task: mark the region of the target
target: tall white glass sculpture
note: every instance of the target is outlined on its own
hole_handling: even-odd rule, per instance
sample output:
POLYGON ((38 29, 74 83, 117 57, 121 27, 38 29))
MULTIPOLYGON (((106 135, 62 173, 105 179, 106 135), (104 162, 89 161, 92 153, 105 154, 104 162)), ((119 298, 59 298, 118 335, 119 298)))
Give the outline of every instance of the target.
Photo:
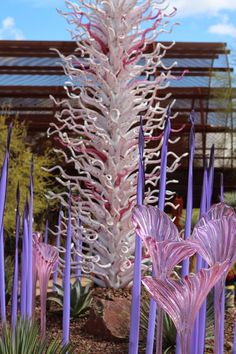
MULTIPOLYGON (((173 15, 174 9, 167 10, 165 1, 139 0, 81 0, 76 3, 66 2, 70 12, 63 14, 74 27, 73 38, 77 43, 77 54, 66 56, 60 54, 69 82, 66 88, 69 99, 54 102, 58 108, 56 116, 58 123, 52 125, 48 135, 56 135, 62 147, 60 151, 64 157, 67 167, 56 166, 60 171, 60 181, 63 186, 72 188, 72 215, 75 223, 73 233, 74 245, 77 238, 81 238, 82 245, 74 251, 79 253, 82 271, 91 272, 98 285, 117 288, 126 286, 132 279, 134 247, 135 239, 130 219, 132 209, 136 202, 136 193, 138 162, 138 150, 139 114, 143 115, 145 141, 156 140, 155 147, 146 146, 144 156, 147 173, 145 203, 157 203, 158 193, 153 191, 153 186, 157 186, 159 176, 161 139, 155 139, 155 130, 164 128, 167 108, 163 101, 167 96, 160 95, 161 91, 168 86, 168 80, 173 79, 170 68, 163 65, 162 60, 168 48, 160 43, 155 43, 160 33, 164 31, 168 23, 167 18, 173 15), (80 225, 75 225, 79 215, 80 225), (73 173, 69 173, 68 164, 73 173)), ((51 193, 51 198, 59 198, 66 208, 68 193, 59 195, 51 193)), ((172 153, 174 161, 167 172, 174 171, 178 166, 179 158, 172 153)))

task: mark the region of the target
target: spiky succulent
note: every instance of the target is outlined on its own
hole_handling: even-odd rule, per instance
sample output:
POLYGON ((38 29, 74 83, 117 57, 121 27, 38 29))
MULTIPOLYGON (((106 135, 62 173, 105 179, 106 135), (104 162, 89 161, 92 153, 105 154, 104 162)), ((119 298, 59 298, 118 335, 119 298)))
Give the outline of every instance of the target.
POLYGON ((0 338, 0 354, 20 354, 24 353, 31 354, 70 354, 74 352, 74 351, 70 344, 64 345, 60 341, 56 340, 49 341, 47 338, 41 339, 39 329, 36 323, 26 319, 19 318, 17 322, 14 330, 6 324, 3 330, 2 335, 0 338))
MULTIPOLYGON (((70 284, 70 315, 72 318, 77 317, 83 317, 89 309, 92 301, 90 284, 88 284, 85 286, 82 285, 80 280, 78 279, 73 282, 75 283, 70 284)), ((51 296, 48 300, 55 302, 61 307, 63 307, 64 290, 63 286, 54 283, 56 291, 56 295, 55 296, 51 296)))

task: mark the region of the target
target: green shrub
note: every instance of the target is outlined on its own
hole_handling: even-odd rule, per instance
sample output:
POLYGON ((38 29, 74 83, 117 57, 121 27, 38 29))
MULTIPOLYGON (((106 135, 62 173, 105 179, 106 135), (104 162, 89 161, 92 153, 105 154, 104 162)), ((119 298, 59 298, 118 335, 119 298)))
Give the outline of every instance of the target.
POLYGON ((70 344, 64 346, 61 341, 56 340, 48 341, 47 338, 41 340, 39 333, 39 329, 36 323, 33 323, 29 320, 23 320, 21 317, 16 324, 15 331, 10 327, 6 325, 4 326, 2 335, 0 338, 0 354, 67 354, 75 353, 70 344))
MULTIPOLYGON (((85 316, 91 305, 92 300, 91 293, 90 285, 82 286, 81 282, 78 278, 77 280, 75 280, 73 284, 70 284, 70 315, 72 318, 85 316)), ((54 284, 56 289, 56 295, 54 296, 49 297, 48 300, 55 302, 62 308, 63 308, 63 304, 64 292, 63 286, 62 286, 58 284, 54 284)))
MULTIPOLYGON (((43 167, 50 168, 55 164, 55 158, 52 153, 52 149, 49 147, 42 148, 42 144, 40 145, 41 149, 41 153, 33 152, 32 144, 29 143, 29 138, 27 134, 27 127, 25 123, 14 119, 11 139, 9 161, 9 165, 7 191, 5 212, 4 219, 4 227, 5 237, 14 235, 15 229, 16 192, 18 181, 20 185, 20 213, 22 214, 26 199, 29 195, 30 167, 33 154, 34 156, 34 221, 36 229, 42 229, 42 214, 45 214, 47 202, 45 195, 48 189, 52 189, 55 179, 53 175, 43 169, 43 167)), ((7 132, 6 117, 0 116, 0 144, 2 147, 0 150, 0 165, 2 165, 5 154, 5 147, 7 139, 7 132)))

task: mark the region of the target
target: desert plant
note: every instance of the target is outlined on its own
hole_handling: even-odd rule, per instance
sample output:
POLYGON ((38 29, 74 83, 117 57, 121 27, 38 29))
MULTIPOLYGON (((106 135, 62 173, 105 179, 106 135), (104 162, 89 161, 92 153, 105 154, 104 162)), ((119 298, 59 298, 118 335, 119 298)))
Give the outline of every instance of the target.
MULTIPOLYGON (((193 229, 197 223, 199 219, 200 212, 199 208, 193 208, 192 211, 192 217, 191 228, 193 229)), ((183 209, 180 217, 180 223, 179 221, 181 228, 184 228, 186 217, 186 209, 183 209)))
MULTIPOLYGON (((92 300, 91 293, 90 285, 88 284, 85 286, 82 285, 80 280, 78 279, 71 283, 70 286, 70 315, 72 318, 85 316, 91 305, 92 300)), ((54 284, 56 291, 56 295, 54 296, 49 297, 48 300, 55 302, 61 307, 63 307, 64 289, 64 287, 59 284, 54 284)))
POLYGON ((29 319, 24 320, 21 318, 19 318, 16 324, 14 332, 8 325, 4 326, 2 334, 0 338, 0 354, 20 354, 24 353, 31 354, 70 354, 74 352, 70 344, 66 345, 62 345, 60 341, 56 340, 40 339, 39 329, 36 323, 32 323, 29 319))
POLYGON ((228 192, 224 193, 224 199, 225 203, 233 207, 234 208, 236 208, 236 191, 230 191, 232 192, 228 192))
MULTIPOLYGON (((30 165, 32 158, 33 151, 27 137, 27 125, 14 118, 11 140, 11 144, 9 152, 9 162, 6 201, 4 219, 4 227, 5 237, 14 235, 15 225, 15 215, 12 210, 16 209, 16 204, 15 195, 19 181, 21 198, 20 203, 20 213, 22 214, 26 197, 28 194, 30 175, 30 165)), ((34 154, 34 224, 36 224, 36 228, 41 229, 42 216, 45 212, 45 206, 46 200, 45 193, 47 189, 52 188, 52 182, 55 183, 54 176, 52 180, 52 174, 44 170, 43 167, 51 167, 55 162, 55 158, 49 148, 45 148, 45 150, 39 154, 34 154)), ((0 145, 4 146, 7 139, 7 124, 6 126, 7 113, 6 117, 0 116, 0 145)), ((0 165, 2 165, 5 154, 5 149, 0 149, 0 165)))

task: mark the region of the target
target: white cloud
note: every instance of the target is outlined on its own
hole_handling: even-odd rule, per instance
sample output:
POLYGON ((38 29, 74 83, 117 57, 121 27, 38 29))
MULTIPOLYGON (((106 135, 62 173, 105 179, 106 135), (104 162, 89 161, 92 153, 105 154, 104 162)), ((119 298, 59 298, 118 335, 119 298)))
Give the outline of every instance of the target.
POLYGON ((219 35, 230 36, 234 38, 236 38, 236 26, 229 22, 229 18, 226 16, 222 16, 222 18, 220 22, 209 27, 208 32, 214 34, 219 35))
POLYGON ((11 39, 20 40, 24 39, 23 33, 20 29, 16 27, 15 21, 13 17, 7 17, 3 19, 0 26, 0 39, 11 39))
POLYGON ((173 6, 177 8, 177 16, 180 17, 192 17, 201 15, 212 16, 219 15, 221 11, 232 11, 236 10, 236 1, 234 0, 171 0, 170 4, 173 8, 173 6))

